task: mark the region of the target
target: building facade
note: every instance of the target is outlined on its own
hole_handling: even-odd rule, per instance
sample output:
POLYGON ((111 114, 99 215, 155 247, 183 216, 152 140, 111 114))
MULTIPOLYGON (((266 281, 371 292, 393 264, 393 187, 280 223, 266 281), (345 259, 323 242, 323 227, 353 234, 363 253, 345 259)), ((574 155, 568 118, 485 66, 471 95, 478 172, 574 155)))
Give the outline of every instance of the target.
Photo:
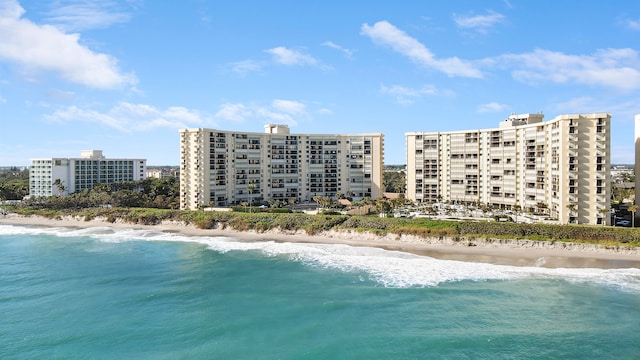
MULTIPOLYGON (((635 198, 634 196, 635 204, 633 205, 640 205, 640 178, 639 180, 640 174, 640 114, 635 115, 634 129, 635 135, 634 140, 635 144, 635 162, 634 166, 635 184, 635 198)), ((636 213, 634 216, 640 215, 636 213)))
POLYGON ((331 134, 291 134, 287 125, 265 125, 265 133, 239 132, 200 128, 180 130, 180 185, 181 209, 196 209, 203 206, 224 206, 270 199, 286 201, 311 202, 315 196, 335 197, 339 194, 350 196, 357 200, 367 197, 375 199, 382 195, 383 158, 383 137, 381 133, 347 135, 331 134))
POLYGON ((500 124, 498 128, 490 129, 444 132, 416 132, 406 133, 407 151, 407 198, 419 202, 434 202, 447 201, 515 209, 546 214, 561 223, 606 224, 610 222, 608 210, 611 196, 610 161, 610 125, 611 115, 606 113, 561 115, 544 123, 542 114, 532 114, 512 115, 500 124))
POLYGON ((177 177, 179 172, 179 168, 171 166, 165 166, 161 167, 147 167, 146 178, 153 178, 162 179, 168 177, 177 177))
POLYGON ((29 175, 30 193, 32 197, 59 195, 66 195, 80 191, 92 189, 95 184, 102 183, 106 184, 127 181, 137 181, 146 178, 146 159, 113 159, 104 157, 101 150, 84 150, 79 158, 50 158, 32 159, 32 164, 29 175))

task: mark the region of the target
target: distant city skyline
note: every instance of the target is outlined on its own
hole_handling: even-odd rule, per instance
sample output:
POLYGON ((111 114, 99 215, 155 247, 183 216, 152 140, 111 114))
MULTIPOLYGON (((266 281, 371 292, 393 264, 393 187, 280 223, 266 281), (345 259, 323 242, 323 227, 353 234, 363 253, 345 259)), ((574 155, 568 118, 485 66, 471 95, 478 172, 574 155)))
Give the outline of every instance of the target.
POLYGON ((0 137, 0 166, 29 166, 31 158, 75 156, 81 150, 100 149, 111 157, 147 159, 148 166, 179 165, 180 128, 210 128, 228 131, 261 132, 265 124, 287 124, 295 134, 384 133, 385 165, 405 164, 405 133, 495 128, 512 113, 544 113, 546 121, 563 114, 611 112, 611 163, 634 164, 634 117, 640 110, 640 1, 580 1, 548 2, 507 0, 427 2, 354 1, 338 3, 242 0, 230 2, 200 0, 177 3, 136 0, 72 0, 38 1, 0 0, 0 137))

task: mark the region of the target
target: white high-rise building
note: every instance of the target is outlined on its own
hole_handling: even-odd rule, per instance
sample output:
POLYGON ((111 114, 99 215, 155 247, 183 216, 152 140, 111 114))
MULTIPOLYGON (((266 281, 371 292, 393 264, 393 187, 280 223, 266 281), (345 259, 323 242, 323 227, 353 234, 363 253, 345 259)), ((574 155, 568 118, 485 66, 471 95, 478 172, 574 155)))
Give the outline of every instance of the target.
POLYGON ((610 125, 611 115, 607 113, 561 115, 544 123, 542 114, 514 114, 501 123, 498 128, 490 129, 444 132, 411 132, 406 134, 407 148, 407 198, 420 202, 432 202, 445 201, 489 205, 504 208, 513 208, 545 214, 561 223, 600 224, 609 223, 608 209, 610 204, 610 125))
POLYGON ((224 206, 259 200, 275 199, 287 201, 311 202, 315 196, 332 197, 342 193, 357 200, 367 197, 374 199, 382 196, 383 156, 383 135, 379 133, 346 135, 334 134, 291 134, 287 125, 265 125, 265 133, 227 131, 201 128, 180 130, 180 185, 181 209, 196 209, 202 206, 224 206))
POLYGON ((100 150, 83 150, 79 158, 46 158, 32 159, 32 164, 29 175, 30 179, 30 196, 35 197, 41 196, 66 195, 80 191, 92 189, 95 184, 102 183, 111 183, 143 180, 146 176, 146 159, 119 159, 105 158, 100 150))

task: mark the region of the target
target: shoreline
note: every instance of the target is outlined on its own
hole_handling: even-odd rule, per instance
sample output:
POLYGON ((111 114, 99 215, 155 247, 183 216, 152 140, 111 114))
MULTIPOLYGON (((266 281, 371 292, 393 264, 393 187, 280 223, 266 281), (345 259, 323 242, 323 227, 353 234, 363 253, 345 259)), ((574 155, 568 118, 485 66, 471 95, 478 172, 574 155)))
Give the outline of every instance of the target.
POLYGON ((374 247, 432 257, 437 259, 487 263, 498 265, 523 266, 554 268, 596 268, 605 269, 628 268, 640 268, 640 248, 612 248, 596 245, 572 243, 519 240, 474 239, 457 241, 445 238, 425 238, 403 235, 391 235, 381 236, 353 231, 330 231, 310 236, 303 231, 293 233, 275 230, 260 233, 255 231, 237 231, 230 229, 199 229, 192 225, 170 222, 166 222, 156 225, 145 225, 120 222, 111 223, 99 218, 87 221, 69 216, 59 220, 36 216, 23 216, 15 214, 9 214, 0 218, 1 225, 88 228, 102 226, 123 229, 139 229, 173 233, 188 236, 218 236, 234 238, 239 241, 268 241, 298 243, 344 244, 342 245, 374 247))

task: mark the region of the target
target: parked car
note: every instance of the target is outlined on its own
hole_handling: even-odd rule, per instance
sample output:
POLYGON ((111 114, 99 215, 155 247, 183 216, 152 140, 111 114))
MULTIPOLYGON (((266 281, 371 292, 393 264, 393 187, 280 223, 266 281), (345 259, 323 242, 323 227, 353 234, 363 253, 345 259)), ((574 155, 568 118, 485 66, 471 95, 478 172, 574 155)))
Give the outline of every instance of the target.
POLYGON ((631 222, 628 220, 619 220, 614 224, 617 226, 630 226, 631 222))

